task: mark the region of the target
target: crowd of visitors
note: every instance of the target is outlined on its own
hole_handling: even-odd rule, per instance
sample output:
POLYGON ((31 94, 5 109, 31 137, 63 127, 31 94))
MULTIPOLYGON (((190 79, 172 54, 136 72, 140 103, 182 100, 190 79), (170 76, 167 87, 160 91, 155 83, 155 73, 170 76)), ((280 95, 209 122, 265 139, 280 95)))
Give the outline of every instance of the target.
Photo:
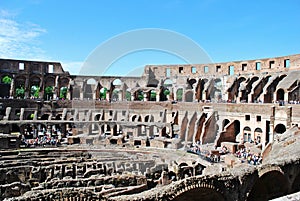
POLYGON ((249 149, 247 151, 246 148, 242 148, 238 150, 235 154, 237 157, 242 159, 242 162, 248 162, 248 164, 257 165, 258 165, 262 163, 262 158, 260 154, 256 153, 252 153, 249 149))

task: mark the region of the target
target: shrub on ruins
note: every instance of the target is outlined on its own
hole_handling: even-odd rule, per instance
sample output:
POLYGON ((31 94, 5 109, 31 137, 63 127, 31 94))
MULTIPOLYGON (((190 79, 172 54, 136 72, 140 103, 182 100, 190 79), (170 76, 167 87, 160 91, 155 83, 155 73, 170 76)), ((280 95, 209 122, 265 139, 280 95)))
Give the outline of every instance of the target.
POLYGON ((17 87, 16 90, 16 97, 20 98, 24 98, 25 94, 25 90, 23 86, 19 86, 21 87, 17 87))
POLYGON ((165 90, 163 91, 165 92, 163 92, 165 96, 169 95, 170 93, 171 92, 167 89, 165 90))
POLYGON ((45 89, 44 95, 46 100, 48 100, 52 98, 53 98, 53 86, 47 86, 45 89))
POLYGON ((67 87, 62 87, 60 90, 60 96, 58 96, 62 99, 66 99, 67 95, 67 91, 68 91, 67 87))
POLYGON ((39 97, 40 87, 36 86, 32 86, 31 89, 31 97, 38 98, 39 97))
POLYGON ((11 84, 12 80, 13 79, 9 76, 4 76, 2 79, 2 83, 7 84, 11 84))

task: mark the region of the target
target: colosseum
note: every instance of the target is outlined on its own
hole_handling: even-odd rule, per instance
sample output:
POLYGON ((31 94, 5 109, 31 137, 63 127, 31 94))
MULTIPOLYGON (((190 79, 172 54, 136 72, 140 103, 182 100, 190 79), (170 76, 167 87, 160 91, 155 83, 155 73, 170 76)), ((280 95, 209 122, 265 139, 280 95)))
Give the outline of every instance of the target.
POLYGON ((49 62, 0 59, 0 196, 0 200, 38 201, 45 200, 70 201, 105 200, 229 200, 244 201, 292 199, 300 199, 300 126, 300 54, 281 57, 231 62, 186 65, 146 65, 140 77, 70 75, 59 62, 49 62))

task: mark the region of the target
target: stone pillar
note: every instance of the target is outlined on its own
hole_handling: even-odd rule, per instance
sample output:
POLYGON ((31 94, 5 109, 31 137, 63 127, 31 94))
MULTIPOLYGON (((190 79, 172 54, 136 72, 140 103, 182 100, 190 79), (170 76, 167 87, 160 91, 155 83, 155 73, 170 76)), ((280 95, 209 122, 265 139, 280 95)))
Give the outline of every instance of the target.
POLYGON ((286 121, 287 128, 288 130, 291 126, 292 122, 292 107, 290 106, 288 106, 286 113, 287 111, 287 123, 286 121))
POLYGON ((24 85, 25 89, 25 94, 24 98, 29 98, 30 93, 28 92, 30 92, 29 79, 30 78, 26 78, 25 83, 25 87, 24 85))
MULTIPOLYGON (((182 102, 185 102, 186 100, 185 91, 186 93, 186 91, 183 87, 182 96, 182 102)), ((200 96, 200 98, 201 98, 201 97, 200 96)))
POLYGON ((273 94, 273 102, 276 103, 277 99, 277 93, 275 91, 273 94))
POLYGON ((250 94, 252 93, 248 94, 248 103, 252 103, 253 102, 252 98, 252 94, 250 94))
POLYGON ((159 102, 160 100, 160 93, 158 92, 156 92, 156 102, 159 102))
POLYGON ((21 108, 20 113, 20 120, 24 120, 24 108, 21 108))
POLYGON ((121 89, 118 94, 118 101, 123 101, 123 96, 124 98, 123 94, 123 91, 121 89))
POLYGON ((10 97, 14 97, 15 86, 14 81, 14 76, 11 81, 10 88, 10 97))
POLYGON ((135 93, 133 91, 131 94, 131 101, 135 101, 135 93))
POLYGON ((285 104, 287 104, 289 100, 288 99, 288 92, 285 91, 284 96, 284 100, 285 104))
POLYGON ((143 96, 143 101, 149 101, 149 98, 147 93, 145 93, 143 94, 144 98, 143 96))
POLYGON ((33 120, 37 120, 38 113, 37 109, 35 112, 34 110, 34 115, 33 120))

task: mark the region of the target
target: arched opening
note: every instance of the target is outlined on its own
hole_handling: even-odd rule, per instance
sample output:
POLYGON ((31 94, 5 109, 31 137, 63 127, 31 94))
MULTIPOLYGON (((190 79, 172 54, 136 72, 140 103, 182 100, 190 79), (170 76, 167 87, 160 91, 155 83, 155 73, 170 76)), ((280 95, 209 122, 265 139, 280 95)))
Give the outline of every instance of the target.
POLYGON ((214 82, 214 86, 212 90, 211 95, 210 95, 212 100, 216 100, 214 101, 218 102, 222 101, 222 83, 221 79, 217 78, 219 79, 215 79, 214 82))
POLYGON ((114 89, 112 93, 112 101, 115 101, 113 102, 118 101, 119 101, 120 89, 114 89))
POLYGON ((224 130, 224 128, 231 122, 227 119, 224 119, 222 125, 222 130, 224 130))
POLYGON ((53 77, 48 77, 47 79, 46 77, 44 92, 44 98, 45 100, 49 100, 53 99, 53 95, 55 83, 55 78, 53 77))
POLYGON ((171 88, 173 84, 173 81, 170 79, 166 79, 163 84, 164 87, 167 88, 171 88))
POLYGON ((107 100, 107 88, 104 87, 100 89, 100 100, 107 100))
POLYGON ((97 114, 96 116, 95 114, 94 120, 97 121, 101 120, 101 114, 97 114))
POLYGON ((257 144, 261 143, 261 140, 263 132, 261 128, 256 128, 254 131, 254 142, 257 144))
POLYGON ((225 200, 220 192, 219 192, 214 189, 202 187, 200 188, 196 188, 185 192, 181 194, 173 199, 175 201, 180 201, 184 200, 193 201, 200 201, 198 200, 205 201, 211 201, 215 200, 220 201, 225 201, 225 200))
POLYGON ((162 87, 160 91, 160 101, 167 101, 168 99, 169 94, 170 96, 170 92, 168 88, 162 87))
POLYGON ((30 97, 33 98, 39 98, 40 88, 40 78, 38 77, 31 77, 30 80, 30 97))
POLYGON ((93 95, 97 84, 97 81, 95 79, 91 78, 89 79, 88 79, 85 86, 83 91, 84 93, 84 98, 89 99, 93 99, 93 95))
POLYGON ((261 201, 265 201, 286 195, 288 191, 288 182, 284 175, 281 172, 277 171, 271 171, 263 175, 256 181, 249 194, 248 197, 247 201, 257 201, 257 200, 261 201))
POLYGON ((48 114, 44 114, 41 116, 41 120, 48 120, 50 115, 48 114))
POLYGON ((188 84, 189 84, 187 88, 189 89, 193 89, 194 88, 194 84, 197 82, 196 79, 189 79, 187 80, 188 84))
POLYGON ((9 97, 10 95, 10 88, 12 80, 12 77, 8 75, 6 75, 2 77, 1 80, 0 86, 1 88, 0 93, 0 97, 9 97))
POLYGON ((57 116, 56 114, 55 120, 62 120, 62 114, 58 114, 57 116))
POLYGON ((178 90, 177 88, 176 95, 176 100, 178 101, 182 101, 183 99, 183 90, 184 89, 180 88, 178 90))
POLYGON ((149 101, 156 101, 156 91, 154 90, 150 90, 149 93, 148 98, 149 96, 149 101))
POLYGON ((185 95, 185 102, 193 102, 193 91, 187 91, 185 95))
POLYGON ((21 132, 20 127, 16 124, 12 124, 11 127, 11 133, 20 133, 21 132))
POLYGON ((61 99, 66 99, 67 97, 68 90, 67 87, 62 87, 60 88, 59 97, 61 99))
POLYGON ((119 86, 120 87, 122 85, 122 81, 120 79, 116 79, 111 83, 115 86, 119 86))
POLYGON ((131 101, 131 94, 130 90, 132 89, 127 89, 125 93, 125 100, 127 101, 131 101))
POLYGON ((246 142, 251 142, 252 141, 251 138, 251 128, 249 127, 245 127, 243 130, 243 141, 246 142))
POLYGON ((165 127, 161 130, 161 136, 163 137, 170 138, 169 133, 169 128, 165 127))
POLYGON ((15 79, 15 93, 14 91, 15 97, 23 99, 25 96, 25 82, 26 78, 24 77, 19 77, 15 79))
POLYGON ((283 134, 286 130, 286 126, 282 124, 277 124, 274 130, 277 134, 283 134))
POLYGON ((283 101, 284 99, 284 90, 282 89, 278 89, 277 92, 277 101, 283 101))
POLYGON ((137 90, 135 93, 135 100, 139 101, 143 101, 144 99, 144 92, 141 90, 137 90))
POLYGON ((153 118, 154 119, 152 115, 148 115, 146 116, 145 117, 145 122, 153 122, 153 118))

